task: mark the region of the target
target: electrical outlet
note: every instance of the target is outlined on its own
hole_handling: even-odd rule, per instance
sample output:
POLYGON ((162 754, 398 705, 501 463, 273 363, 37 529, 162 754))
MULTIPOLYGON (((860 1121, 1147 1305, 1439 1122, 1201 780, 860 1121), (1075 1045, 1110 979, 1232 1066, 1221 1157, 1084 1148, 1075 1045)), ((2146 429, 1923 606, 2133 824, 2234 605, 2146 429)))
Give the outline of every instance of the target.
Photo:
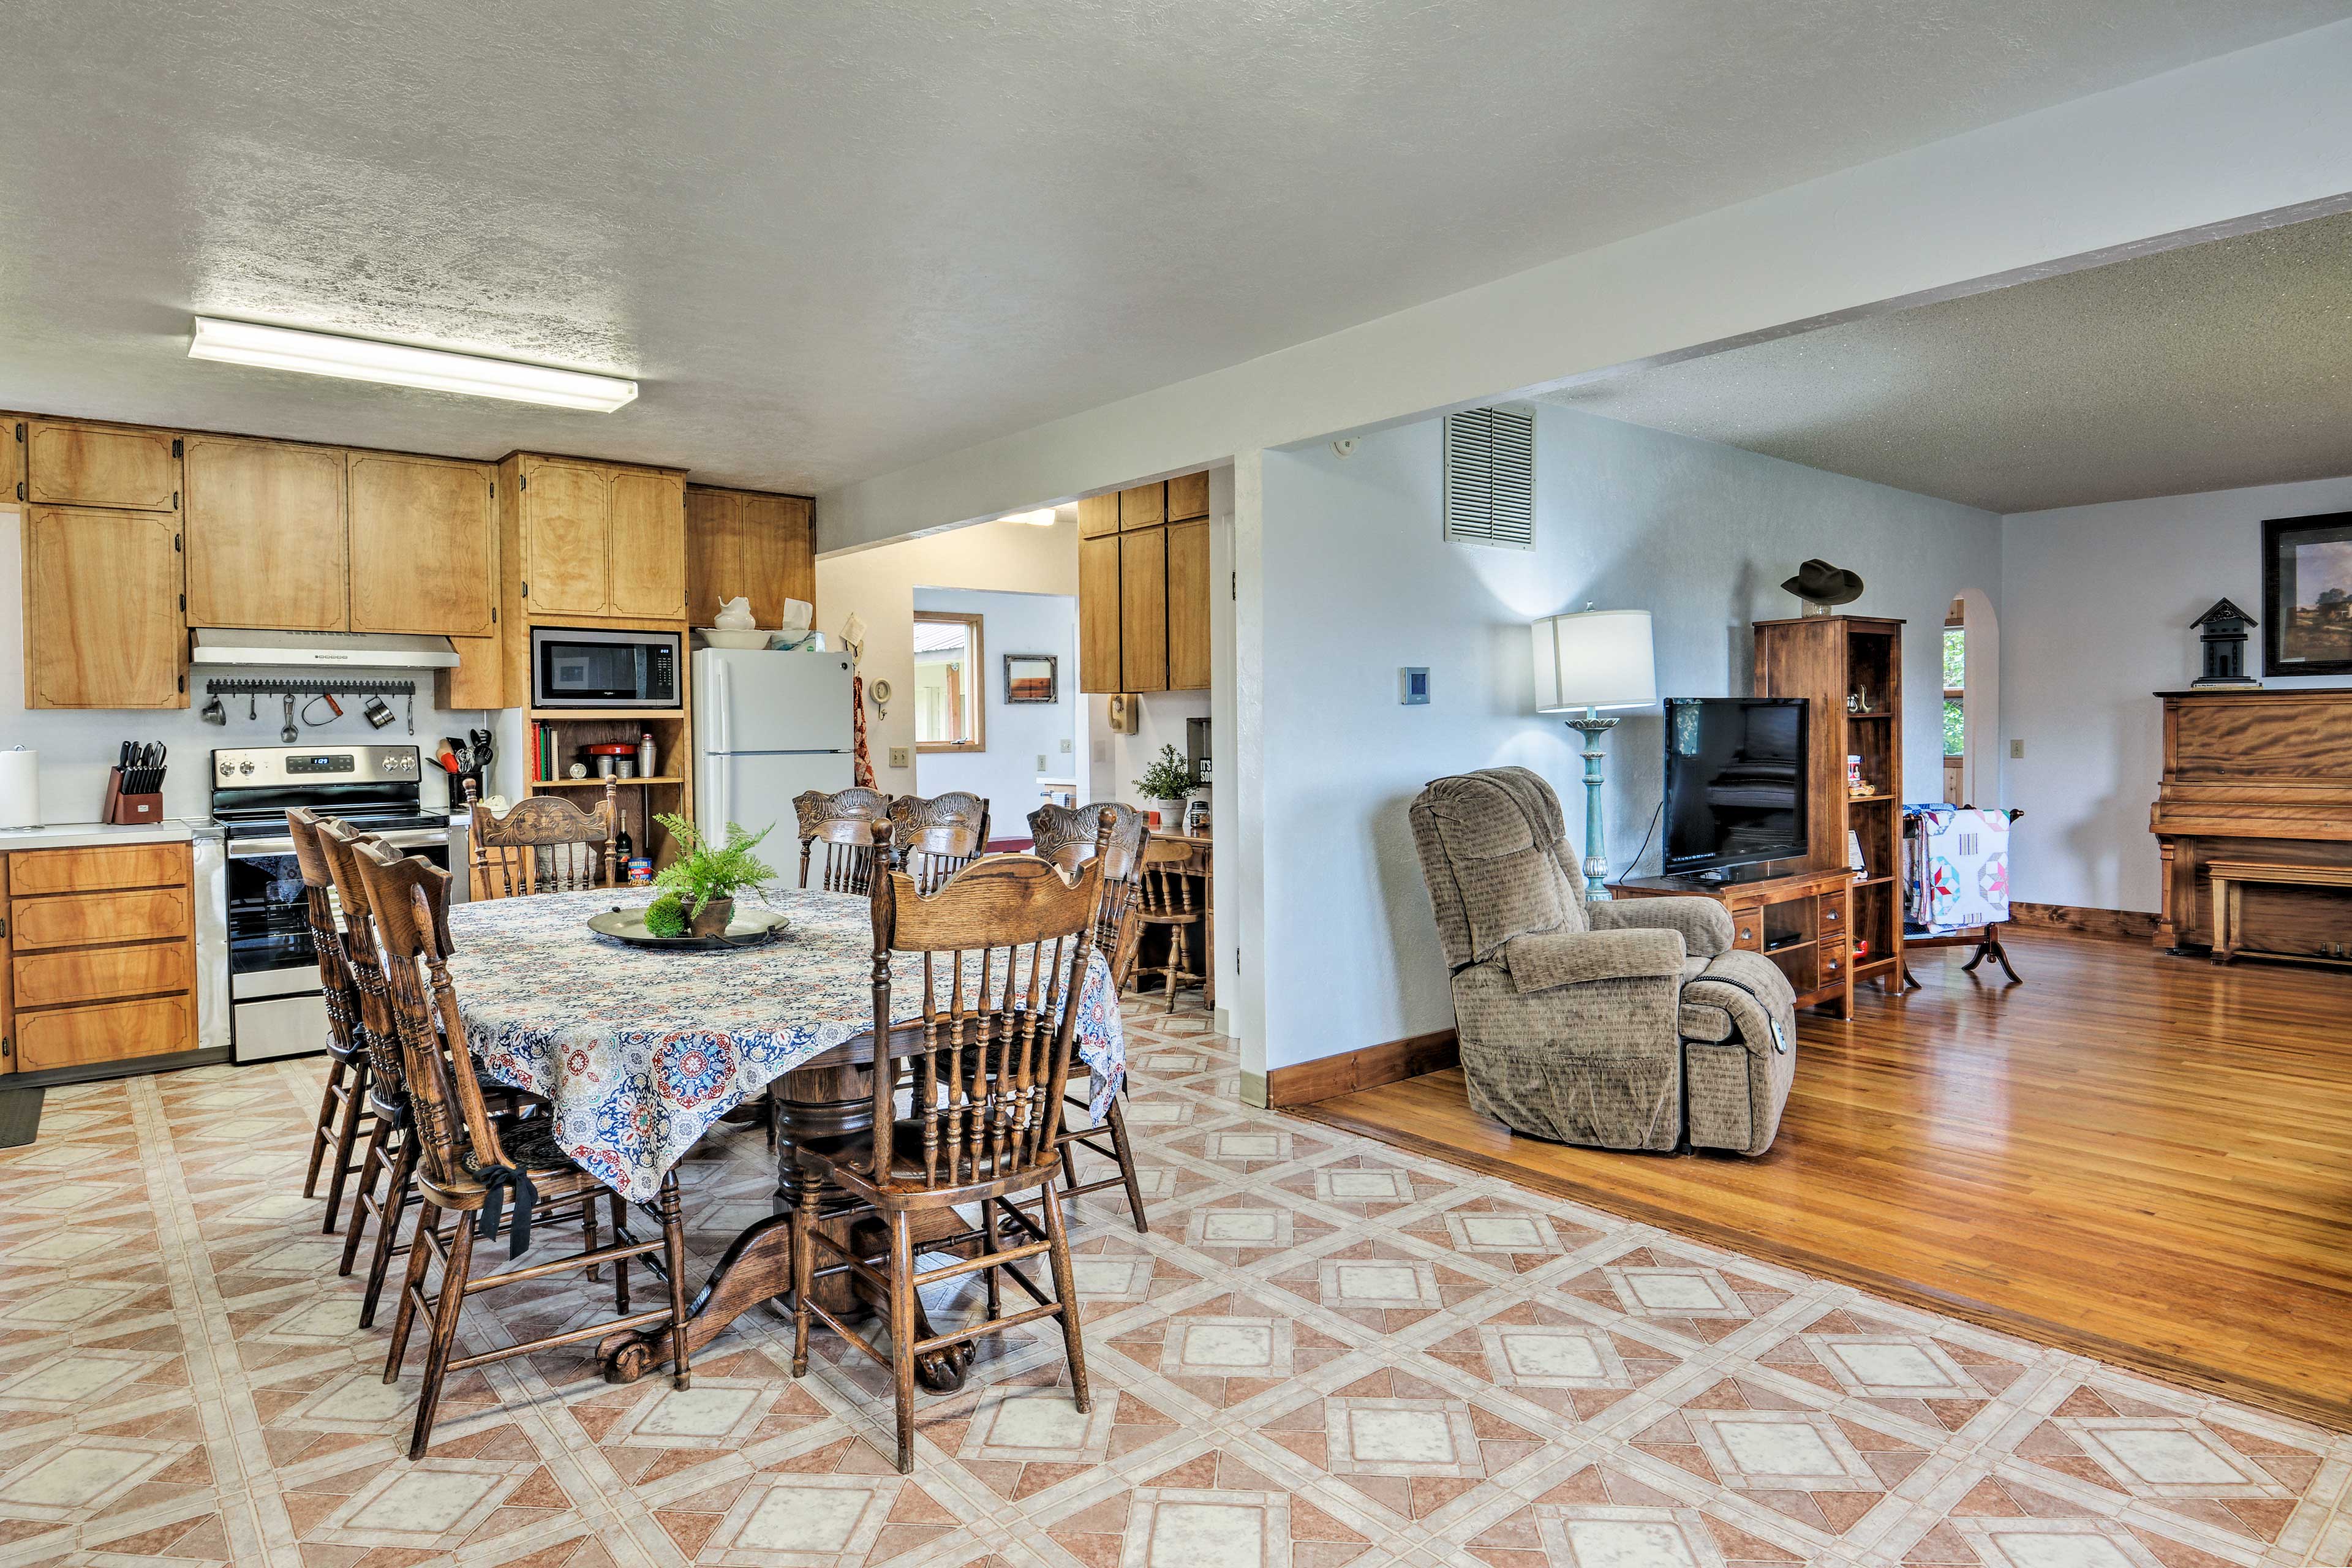
POLYGON ((1043 773, 1048 765, 1048 758, 1046 753, 1037 753, 1036 758, 1036 772, 1043 773))
POLYGON ((2010 757, 2013 760, 2021 760, 2025 754, 2025 744, 2022 739, 2017 739, 2013 738, 2010 744, 2010 757))
POLYGON ((1063 753, 1069 753, 1073 752, 1073 742, 1072 739, 1066 737, 1059 740, 1059 751, 1063 753))
POLYGON ((889 765, 894 768, 903 769, 910 766, 910 749, 903 746, 889 747, 889 765))

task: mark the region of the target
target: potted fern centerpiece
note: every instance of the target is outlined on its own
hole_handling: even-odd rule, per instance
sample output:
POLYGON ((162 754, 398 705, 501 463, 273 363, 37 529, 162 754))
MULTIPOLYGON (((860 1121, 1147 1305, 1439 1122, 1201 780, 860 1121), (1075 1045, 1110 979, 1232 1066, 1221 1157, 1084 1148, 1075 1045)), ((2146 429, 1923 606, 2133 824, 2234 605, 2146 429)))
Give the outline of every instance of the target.
POLYGON ((1147 766, 1142 776, 1133 782, 1136 789, 1153 803, 1161 815, 1162 824, 1172 830, 1181 829, 1185 802, 1199 786, 1173 744, 1164 744, 1159 756, 1147 766))
POLYGON ((656 873, 653 884, 662 891, 644 915, 646 931, 656 936, 724 936, 734 913, 735 895, 747 889, 758 898, 760 887, 778 874, 753 852, 773 826, 753 835, 730 821, 722 843, 711 844, 692 824, 676 814, 660 814, 656 819, 676 838, 683 852, 678 859, 656 873))

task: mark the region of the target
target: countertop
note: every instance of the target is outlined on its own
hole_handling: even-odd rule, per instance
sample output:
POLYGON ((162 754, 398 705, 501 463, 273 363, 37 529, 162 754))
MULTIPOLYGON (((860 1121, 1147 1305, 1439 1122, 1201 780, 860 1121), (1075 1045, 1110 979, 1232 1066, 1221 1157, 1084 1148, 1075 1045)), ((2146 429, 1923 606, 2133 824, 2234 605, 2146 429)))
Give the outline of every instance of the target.
POLYGON ((0 852, 159 842, 187 842, 202 833, 208 836, 219 832, 210 819, 169 818, 151 825, 120 826, 99 823, 54 825, 19 828, 0 828, 0 852))

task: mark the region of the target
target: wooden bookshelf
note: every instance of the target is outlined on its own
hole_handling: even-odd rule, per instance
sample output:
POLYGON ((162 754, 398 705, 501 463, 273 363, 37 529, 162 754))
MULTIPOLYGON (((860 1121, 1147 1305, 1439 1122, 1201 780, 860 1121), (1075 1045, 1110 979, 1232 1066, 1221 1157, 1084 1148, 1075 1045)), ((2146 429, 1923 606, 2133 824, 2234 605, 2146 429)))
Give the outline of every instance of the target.
POLYGON ((656 774, 614 781, 624 823, 637 854, 651 858, 657 868, 675 861, 682 851, 673 836, 654 820, 658 815, 674 814, 693 820, 692 736, 688 709, 642 710, 532 710, 525 730, 527 793, 571 798, 584 807, 593 802, 581 799, 582 792, 601 792, 605 782, 583 751, 587 745, 615 742, 635 743, 642 734, 652 733, 656 750, 656 774), (542 731, 552 735, 554 777, 542 777, 538 737, 542 731), (589 766, 588 775, 576 780, 563 775, 574 762, 589 766))
POLYGON ((1850 834, 1860 839, 1864 866, 1851 886, 1849 974, 1853 982, 1878 979, 1884 991, 1901 986, 1902 912, 1898 872, 1902 844, 1902 620, 1879 617, 1831 616, 1757 622, 1755 689, 1757 696, 1809 699, 1808 818, 1810 864, 1820 870, 1848 867, 1850 834), (1847 757, 1858 757, 1867 794, 1848 795, 1847 757), (1864 706, 1849 712, 1848 696, 1859 696, 1864 706))

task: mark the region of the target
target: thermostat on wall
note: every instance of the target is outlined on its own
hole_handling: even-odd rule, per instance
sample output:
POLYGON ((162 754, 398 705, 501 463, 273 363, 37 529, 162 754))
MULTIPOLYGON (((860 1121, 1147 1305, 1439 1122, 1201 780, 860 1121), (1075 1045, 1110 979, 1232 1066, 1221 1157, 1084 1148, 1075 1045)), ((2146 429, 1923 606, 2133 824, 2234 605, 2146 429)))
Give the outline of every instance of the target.
POLYGON ((1430 670, 1425 667, 1406 667, 1400 669, 1400 702, 1405 705, 1424 705, 1430 702, 1430 670))

